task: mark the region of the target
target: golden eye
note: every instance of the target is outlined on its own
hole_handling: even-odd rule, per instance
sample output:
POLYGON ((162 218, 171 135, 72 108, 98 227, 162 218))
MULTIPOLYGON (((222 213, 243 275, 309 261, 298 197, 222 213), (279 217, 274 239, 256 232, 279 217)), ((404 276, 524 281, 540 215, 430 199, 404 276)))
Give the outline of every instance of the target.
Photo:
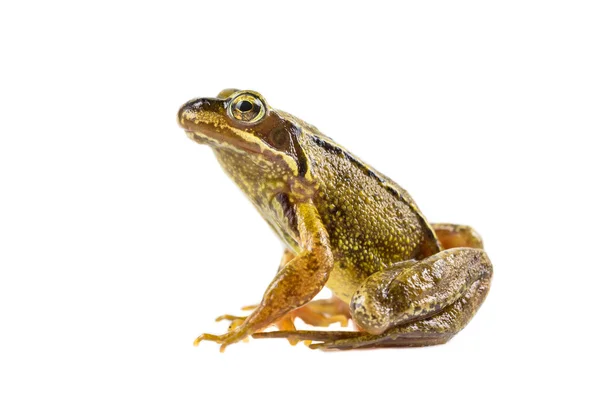
POLYGON ((265 114, 265 106, 259 98, 250 94, 242 94, 230 101, 229 112, 232 117, 237 120, 246 123, 255 123, 261 120, 265 114))

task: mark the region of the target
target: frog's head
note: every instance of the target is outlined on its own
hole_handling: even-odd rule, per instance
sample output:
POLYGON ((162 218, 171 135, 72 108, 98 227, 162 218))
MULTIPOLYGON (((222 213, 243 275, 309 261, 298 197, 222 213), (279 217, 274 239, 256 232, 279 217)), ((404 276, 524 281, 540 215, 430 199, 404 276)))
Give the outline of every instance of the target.
POLYGON ((307 172, 307 162, 298 140, 302 132, 300 127, 285 114, 271 108, 262 96, 258 92, 243 90, 227 89, 220 92, 216 98, 200 98, 189 101, 181 107, 178 113, 178 121, 180 125, 186 132, 189 138, 199 143, 208 145, 218 150, 232 151, 243 154, 254 159, 259 159, 262 163, 277 164, 293 176, 304 176, 307 172))

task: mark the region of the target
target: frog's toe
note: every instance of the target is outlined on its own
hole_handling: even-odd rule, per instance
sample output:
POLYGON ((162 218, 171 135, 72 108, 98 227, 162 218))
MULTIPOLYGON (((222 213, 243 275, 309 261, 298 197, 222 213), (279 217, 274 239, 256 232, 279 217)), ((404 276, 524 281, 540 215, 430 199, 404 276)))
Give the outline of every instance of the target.
POLYGON ((214 320, 217 322, 224 321, 222 320, 230 321, 243 320, 247 318, 247 316, 236 316, 229 314, 224 314, 219 316, 214 320))
POLYGON ((201 341, 213 341, 218 343, 219 341, 221 336, 217 335, 209 334, 202 334, 196 338, 193 343, 194 346, 198 346, 201 341))
POLYGON ((227 331, 231 331, 242 325, 245 320, 246 320, 247 316, 236 316, 228 314, 225 314, 220 316, 215 319, 216 322, 225 321, 231 321, 227 331))
POLYGON ((197 337, 194 342, 194 346, 198 346, 201 341, 212 341, 222 345, 220 347, 220 352, 224 352, 226 347, 239 341, 244 339, 249 335, 242 330, 237 328, 236 328, 223 335, 203 334, 197 337))
MULTIPOLYGON (((275 324, 278 330, 281 331, 295 332, 296 328, 294 322, 294 316, 291 315, 291 313, 289 313, 283 317, 279 320, 275 324)), ((287 339, 289 343, 294 347, 300 340, 293 337, 288 337, 287 339)))
POLYGON ((349 318, 344 315, 331 315, 312 310, 312 309, 301 308, 297 310, 290 313, 293 318, 299 318, 307 324, 317 327, 327 327, 335 323, 339 323, 343 327, 347 327, 349 318))

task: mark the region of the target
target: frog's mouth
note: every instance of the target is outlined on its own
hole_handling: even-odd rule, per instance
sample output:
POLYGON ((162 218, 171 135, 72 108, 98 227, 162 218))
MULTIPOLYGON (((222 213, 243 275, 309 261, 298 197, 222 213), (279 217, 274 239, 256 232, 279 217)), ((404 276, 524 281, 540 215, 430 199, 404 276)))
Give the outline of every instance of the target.
POLYGON ((214 148, 220 148, 232 150, 239 153, 247 153, 260 154, 262 153, 261 146, 255 142, 249 142, 240 137, 233 132, 229 132, 225 134, 215 131, 210 131, 209 135, 199 131, 194 131, 186 129, 185 131, 188 138, 200 144, 208 145, 214 148))
POLYGON ((185 130, 185 132, 189 139, 190 139, 200 144, 212 145, 211 144, 217 145, 217 141, 212 139, 207 136, 202 135, 190 130, 185 130))
POLYGON ((206 135, 200 132, 189 130, 184 130, 188 138, 200 144, 204 145, 208 145, 214 147, 219 147, 224 146, 226 142, 221 138, 216 138, 214 134, 206 135))

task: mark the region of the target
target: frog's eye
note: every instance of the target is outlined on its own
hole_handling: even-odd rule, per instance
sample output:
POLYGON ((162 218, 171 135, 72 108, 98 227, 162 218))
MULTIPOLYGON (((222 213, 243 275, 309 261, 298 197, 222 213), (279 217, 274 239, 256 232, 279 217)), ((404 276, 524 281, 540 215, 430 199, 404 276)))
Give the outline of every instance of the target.
POLYGON ((255 123, 261 120, 265 114, 265 105, 259 98, 251 94, 242 94, 232 100, 229 106, 229 114, 236 120, 246 123, 255 123))

